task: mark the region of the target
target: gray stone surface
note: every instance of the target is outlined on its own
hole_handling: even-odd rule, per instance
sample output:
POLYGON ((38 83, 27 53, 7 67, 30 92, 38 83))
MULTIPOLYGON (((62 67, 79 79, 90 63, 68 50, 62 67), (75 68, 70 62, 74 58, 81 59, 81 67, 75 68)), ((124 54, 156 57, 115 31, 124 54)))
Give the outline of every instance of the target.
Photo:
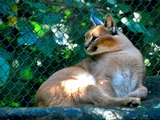
POLYGON ((160 76, 153 76, 151 77, 146 77, 146 79, 144 83, 144 84, 148 89, 149 93, 147 99, 146 100, 142 102, 141 106, 145 107, 146 108, 152 108, 156 106, 160 103, 160 76))
POLYGON ((65 108, 58 107, 52 108, 35 108, 37 107, 31 108, 0 108, 0 120, 103 120, 108 119, 106 120, 122 119, 131 120, 129 119, 141 120, 145 119, 148 120, 152 119, 153 120, 159 120, 160 118, 160 76, 154 76, 152 77, 147 77, 146 79, 145 86, 147 86, 149 93, 147 100, 143 101, 141 105, 137 108, 131 107, 106 107, 90 106, 74 108, 65 107, 65 108))
POLYGON ((127 119, 125 120, 132 119, 136 119, 134 120, 141 119, 160 119, 160 109, 150 108, 136 108, 118 107, 114 108, 110 107, 95 107, 91 106, 89 107, 70 108, 0 108, 0 119, 3 120, 103 120, 123 119, 127 119))

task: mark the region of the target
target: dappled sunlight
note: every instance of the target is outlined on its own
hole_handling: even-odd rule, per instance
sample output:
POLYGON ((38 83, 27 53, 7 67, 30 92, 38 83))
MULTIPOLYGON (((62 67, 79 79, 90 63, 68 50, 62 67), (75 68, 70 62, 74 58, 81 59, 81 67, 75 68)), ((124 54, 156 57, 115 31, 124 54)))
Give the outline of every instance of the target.
POLYGON ((65 91, 69 94, 76 92, 79 90, 81 90, 89 85, 95 85, 96 83, 95 79, 90 75, 86 73, 84 74, 80 74, 76 76, 72 76, 72 79, 65 80, 61 82, 61 84, 64 88, 65 91))
MULTIPOLYGON (((160 46, 158 46, 158 45, 154 43, 150 43, 150 44, 152 47, 152 49, 149 53, 150 56, 154 56, 156 53, 160 58, 160 55, 158 53, 160 50, 160 46)), ((145 58, 144 60, 145 66, 151 66, 151 59, 145 58)), ((157 58, 157 60, 158 60, 158 59, 157 58)))
POLYGON ((140 22, 141 18, 140 14, 136 12, 133 13, 134 15, 133 21, 136 22, 140 22))
POLYGON ((64 45, 68 46, 69 49, 73 50, 73 48, 79 46, 76 44, 70 43, 68 42, 69 36, 67 33, 64 32, 68 30, 67 29, 66 27, 64 31, 61 29, 64 29, 65 26, 62 24, 57 24, 57 25, 51 28, 53 33, 55 34, 56 40, 55 40, 57 44, 62 45, 64 45), (61 28, 58 28, 59 27, 61 28))
MULTIPOLYGON (((151 46, 154 47, 154 52, 156 52, 160 51, 160 46, 159 46, 155 43, 151 43, 151 46)), ((151 54, 151 53, 150 52, 150 54, 151 54)))
POLYGON ((119 119, 123 119, 123 118, 122 114, 121 114, 117 112, 115 111, 117 110, 111 110, 113 111, 102 108, 93 108, 95 109, 92 108, 88 110, 88 113, 92 112, 90 113, 92 114, 96 114, 98 116, 102 116, 102 118, 104 118, 106 120, 112 120, 119 119))
POLYGON ((144 60, 145 66, 151 66, 150 60, 146 58, 144 60))

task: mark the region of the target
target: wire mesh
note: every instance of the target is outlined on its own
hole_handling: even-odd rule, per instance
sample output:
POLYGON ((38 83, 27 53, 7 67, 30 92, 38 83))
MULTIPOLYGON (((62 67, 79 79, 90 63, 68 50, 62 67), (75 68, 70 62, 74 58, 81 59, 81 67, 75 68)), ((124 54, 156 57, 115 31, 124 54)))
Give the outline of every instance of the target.
POLYGON ((160 75, 160 33, 160 21, 159 23, 160 15, 160 6, 158 0, 121 1, 113 0, 74 0, 1 0, 0 3, 0 107, 30 107, 34 106, 34 98, 36 91, 43 82, 52 74, 56 71, 67 66, 73 65, 87 56, 84 51, 83 48, 84 41, 83 40, 85 32, 92 26, 90 19, 90 9, 94 7, 95 14, 99 19, 104 20, 107 13, 112 13, 118 27, 132 42, 143 54, 148 76, 153 75, 160 75))

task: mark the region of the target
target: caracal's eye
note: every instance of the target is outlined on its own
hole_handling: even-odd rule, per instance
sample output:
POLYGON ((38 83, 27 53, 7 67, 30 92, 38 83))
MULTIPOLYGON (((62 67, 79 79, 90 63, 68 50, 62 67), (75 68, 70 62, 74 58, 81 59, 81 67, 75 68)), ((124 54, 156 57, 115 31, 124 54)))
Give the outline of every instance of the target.
POLYGON ((91 40, 91 42, 93 42, 99 37, 93 36, 91 40))

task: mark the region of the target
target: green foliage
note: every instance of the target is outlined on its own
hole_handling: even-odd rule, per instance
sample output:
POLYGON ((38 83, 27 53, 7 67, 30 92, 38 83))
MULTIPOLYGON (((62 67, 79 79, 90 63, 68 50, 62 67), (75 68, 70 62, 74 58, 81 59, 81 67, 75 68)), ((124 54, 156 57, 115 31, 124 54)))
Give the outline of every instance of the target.
POLYGON ((0 59, 0 77, 1 81, 0 82, 0 86, 1 86, 6 83, 7 80, 9 76, 10 67, 7 61, 5 61, 5 58, 4 60, 1 56, 0 59))
POLYGON ((99 0, 98 2, 95 0, 90 1, 88 0, 80 1, 82 0, 58 0, 54 1, 44 0, 6 0, 2 0, 0 3, 1 8, 0 11, 0 32, 1 30, 0 39, 0 89, 0 107, 19 107, 34 106, 34 100, 35 92, 39 87, 51 74, 60 69, 75 64, 87 56, 83 48, 83 37, 85 33, 92 25, 90 18, 90 9, 94 7, 96 15, 99 19, 105 19, 106 13, 111 12, 118 26, 141 51, 144 56, 144 61, 147 68, 147 75, 158 75, 160 57, 160 53, 159 18, 158 14, 160 11, 160 7, 156 1, 140 1, 142 2, 130 1, 122 2, 114 0, 99 0))

